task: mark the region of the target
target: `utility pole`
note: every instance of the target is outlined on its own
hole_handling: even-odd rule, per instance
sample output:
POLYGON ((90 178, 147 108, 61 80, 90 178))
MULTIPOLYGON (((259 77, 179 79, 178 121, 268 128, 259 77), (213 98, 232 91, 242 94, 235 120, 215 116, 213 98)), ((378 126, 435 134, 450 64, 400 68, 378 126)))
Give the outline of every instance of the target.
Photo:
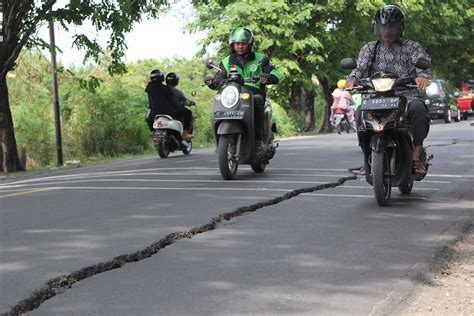
POLYGON ((3 48, 4 37, 3 20, 3 0, 0 0, 0 48, 4 49, 3 48))
POLYGON ((56 49, 55 43, 54 24, 52 17, 49 23, 50 43, 51 61, 52 65, 53 85, 54 108, 55 118, 56 139, 57 157, 57 165, 62 167, 63 163, 62 140, 61 133, 60 110, 59 103, 58 80, 57 75, 56 49))

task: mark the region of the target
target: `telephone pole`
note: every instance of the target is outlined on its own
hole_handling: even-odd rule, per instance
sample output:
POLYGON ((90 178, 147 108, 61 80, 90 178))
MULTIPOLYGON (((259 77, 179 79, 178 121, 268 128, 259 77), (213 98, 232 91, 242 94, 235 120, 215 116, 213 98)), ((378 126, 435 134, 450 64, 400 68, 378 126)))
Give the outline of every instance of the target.
POLYGON ((61 133, 60 110, 59 103, 58 80, 57 73, 56 50, 55 42, 54 25, 52 17, 49 22, 50 44, 51 59, 53 80, 53 86, 54 108, 55 120, 56 138, 57 160, 57 165, 62 167, 63 163, 62 140, 61 133))

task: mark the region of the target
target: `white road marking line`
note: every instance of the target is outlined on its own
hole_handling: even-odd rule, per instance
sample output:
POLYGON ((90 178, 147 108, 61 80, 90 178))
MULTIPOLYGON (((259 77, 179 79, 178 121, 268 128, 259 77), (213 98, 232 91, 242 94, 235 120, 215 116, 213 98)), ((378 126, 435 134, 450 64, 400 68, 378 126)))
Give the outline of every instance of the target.
MULTIPOLYGON (((155 168, 143 169, 121 170, 112 171, 104 172, 94 172, 75 174, 54 176, 44 177, 24 180, 11 182, 7 184, 0 184, 0 188, 5 185, 37 182, 53 180, 61 179, 76 178, 91 176, 95 177, 103 175, 110 175, 123 173, 144 172, 152 171, 169 170, 176 170, 176 167, 172 168, 165 167, 167 168, 155 168)), ((312 171, 336 171, 347 172, 347 169, 335 169, 313 168, 275 168, 275 170, 279 170, 312 171)), ((193 170, 197 171, 202 170, 213 170, 218 171, 218 168, 210 167, 180 167, 179 170, 193 170)), ((250 167, 246 168, 241 167, 240 170, 246 170, 251 171, 250 167)))
MULTIPOLYGON (((341 194, 334 194, 314 193, 304 193, 300 195, 309 196, 314 196, 333 197, 345 197, 364 198, 374 198, 374 196, 372 195, 361 195, 341 194)), ((426 197, 402 196, 404 197, 401 198, 406 199, 415 199, 426 200, 426 197)), ((395 201, 397 200, 397 197, 393 197, 393 195, 391 199, 395 201)))
MULTIPOLYGON (((100 175, 88 177, 91 178, 105 177, 124 176, 155 176, 157 175, 172 176, 220 176, 219 172, 212 173, 197 173, 175 172, 150 172, 146 173, 121 173, 105 175, 100 175)), ((340 178, 344 175, 338 174, 339 175, 333 174, 284 174, 270 173, 270 172, 265 175, 270 176, 274 176, 297 177, 302 177, 300 178, 309 177, 327 177, 340 178)))
POLYGON ((26 191, 18 192, 10 194, 2 195, 1 194, 0 199, 6 198, 13 197, 30 194, 33 193, 41 192, 45 191, 49 191, 52 189, 46 188, 40 188, 38 189, 34 189, 26 191))
MULTIPOLYGON (((36 185, 47 185, 66 184, 73 183, 96 182, 141 182, 184 183, 230 183, 228 184, 237 183, 257 183, 296 184, 323 184, 328 182, 314 181, 299 181, 277 180, 234 180, 230 181, 222 180, 204 180, 182 179, 128 179, 124 178, 122 179, 81 179, 69 181, 60 181, 56 182, 40 183, 30 184, 31 186, 36 185)), ((372 189, 372 186, 358 186, 345 185, 336 187, 337 188, 364 189, 372 189)), ((439 188, 421 188, 415 187, 414 190, 427 191, 439 191, 439 188)), ((9 188, 18 188, 28 186, 26 185, 13 185, 9 188)))
POLYGON ((474 175, 461 175, 443 174, 433 174, 429 173, 425 176, 430 177, 444 177, 461 178, 474 178, 474 175))
MULTIPOLYGON (((336 187, 339 188, 346 188, 363 189, 372 189, 372 186, 357 186, 344 185, 336 187)), ((437 188, 420 188, 415 186, 413 189, 413 190, 428 191, 438 191, 441 189, 437 188)))
POLYGON ((422 183, 431 183, 446 184, 450 184, 454 182, 451 181, 446 181, 438 180, 440 181, 432 180, 424 180, 423 178, 422 183))
POLYGON ((73 187, 51 187, 45 188, 51 190, 77 190, 81 189, 90 190, 178 190, 185 191, 183 190, 196 191, 255 191, 266 191, 289 192, 294 190, 286 189, 260 188, 224 188, 220 187, 204 188, 206 187, 198 188, 193 188, 171 187, 106 187, 84 186, 75 186, 73 187))
POLYGON ((42 183, 21 184, 17 185, 3 186, 9 188, 17 188, 31 186, 51 185, 64 184, 76 183, 93 182, 146 182, 179 183, 226 183, 230 184, 235 183, 268 183, 285 184, 289 183, 294 184, 323 184, 328 182, 316 181, 302 181, 264 180, 234 180, 230 181, 222 180, 212 180, 170 179, 128 179, 125 178, 121 179, 80 179, 68 181, 62 181, 42 183))

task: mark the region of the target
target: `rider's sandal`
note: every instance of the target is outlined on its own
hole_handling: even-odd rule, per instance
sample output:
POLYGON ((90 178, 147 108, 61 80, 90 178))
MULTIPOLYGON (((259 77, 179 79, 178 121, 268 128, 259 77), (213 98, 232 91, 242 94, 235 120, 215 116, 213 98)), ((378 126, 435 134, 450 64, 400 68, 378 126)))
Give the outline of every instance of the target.
POLYGON ((412 163, 412 173, 417 175, 421 175, 422 176, 426 174, 426 170, 423 164, 420 160, 413 160, 412 163))

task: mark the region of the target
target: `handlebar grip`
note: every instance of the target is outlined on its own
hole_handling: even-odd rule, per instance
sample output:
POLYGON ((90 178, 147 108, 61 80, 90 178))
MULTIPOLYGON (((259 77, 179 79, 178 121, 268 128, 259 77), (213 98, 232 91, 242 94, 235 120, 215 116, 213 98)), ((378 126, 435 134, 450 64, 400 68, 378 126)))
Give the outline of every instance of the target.
POLYGON ((364 88, 362 87, 364 86, 355 86, 351 88, 346 88, 345 90, 350 92, 353 91, 358 91, 364 88))

